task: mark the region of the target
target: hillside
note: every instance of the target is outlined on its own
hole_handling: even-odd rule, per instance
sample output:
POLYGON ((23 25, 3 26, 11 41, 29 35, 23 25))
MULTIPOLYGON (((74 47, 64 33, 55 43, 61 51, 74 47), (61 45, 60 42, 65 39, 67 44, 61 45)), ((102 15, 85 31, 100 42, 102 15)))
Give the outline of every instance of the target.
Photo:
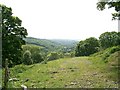
POLYGON ((31 37, 28 37, 24 39, 28 44, 32 44, 44 47, 46 50, 51 51, 59 51, 64 49, 65 48, 73 50, 75 46, 76 46, 78 42, 74 40, 65 40, 57 39, 59 40, 55 39, 57 40, 44 39, 40 39, 31 37))
POLYGON ((91 89, 95 88, 95 90, 102 89, 108 90, 109 89, 115 90, 119 90, 120 86, 120 77, 119 79, 120 71, 120 32, 116 26, 114 21, 111 25, 109 18, 109 13, 104 16, 105 12, 107 13, 108 11, 103 12, 103 15, 96 11, 95 8, 100 11, 102 11, 105 9, 109 9, 114 8, 112 12, 112 20, 120 20, 120 1, 114 3, 113 0, 102 1, 102 0, 98 1, 92 0, 95 2, 83 1, 78 0, 76 1, 72 0, 68 2, 65 0, 45 1, 47 0, 38 0, 34 2, 33 0, 24 2, 21 0, 17 1, 9 0, 2 0, 0 5, 1 9, 0 10, 2 15, 0 15, 1 19, 1 39, 0 43, 1 48, 0 53, 1 53, 0 78, 0 89, 6 90, 9 89, 11 90, 15 88, 15 89, 30 90, 34 88, 48 89, 48 88, 52 90, 58 88, 62 90, 73 88, 76 88, 77 90, 86 88, 91 89), (89 18, 87 13, 84 13, 88 10, 88 6, 90 11, 89 18), (87 23, 84 21, 90 21, 87 23), (113 30, 110 28, 114 28, 113 30), (28 8, 30 11, 29 13, 28 8), (35 37, 28 37, 33 36, 35 37), (40 38, 33 38, 38 37, 40 38), (68 40, 73 39, 75 40, 68 40))
POLYGON ((103 51, 90 56, 91 57, 81 57, 67 58, 50 61, 46 64, 36 64, 27 66, 23 65, 18 65, 13 68, 11 68, 11 74, 13 78, 17 78, 17 81, 11 82, 9 83, 9 87, 19 87, 23 84, 30 88, 52 88, 118 88, 118 82, 119 84, 118 75, 118 68, 115 67, 118 67, 118 60, 120 51, 119 45, 118 47, 114 47, 107 49, 103 51), (109 52, 109 56, 107 56, 108 54, 109 52), (104 61, 108 60, 107 61, 107 62, 104 61), (104 58, 105 57, 107 58, 104 58))
POLYGON ((75 47, 76 45, 79 41, 73 40, 61 39, 49 39, 52 41, 61 45, 68 47, 75 47))

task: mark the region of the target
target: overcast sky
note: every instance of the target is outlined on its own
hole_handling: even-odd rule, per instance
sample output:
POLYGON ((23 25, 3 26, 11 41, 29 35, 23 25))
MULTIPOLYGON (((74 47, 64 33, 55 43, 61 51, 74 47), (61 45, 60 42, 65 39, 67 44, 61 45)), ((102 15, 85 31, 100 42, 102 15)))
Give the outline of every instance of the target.
POLYGON ((26 28, 28 32, 28 36, 37 37, 35 38, 54 39, 70 39, 83 40, 92 36, 98 38, 101 33, 108 31, 118 31, 118 21, 114 21, 110 20, 112 19, 111 13, 114 12, 114 9, 109 9, 102 11, 98 11, 96 8, 96 4, 98 0, 0 0, 0 3, 12 8, 14 17, 15 16, 18 16, 22 21, 22 25, 26 28))

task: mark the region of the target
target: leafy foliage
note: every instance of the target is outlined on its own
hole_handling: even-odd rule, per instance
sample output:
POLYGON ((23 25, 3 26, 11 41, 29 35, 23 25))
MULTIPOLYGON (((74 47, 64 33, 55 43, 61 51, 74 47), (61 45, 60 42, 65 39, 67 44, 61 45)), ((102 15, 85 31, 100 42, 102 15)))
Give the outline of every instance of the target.
POLYGON ((71 58, 69 57, 74 57, 74 53, 72 52, 70 53, 64 53, 64 57, 71 58))
POLYGON ((91 37, 83 41, 80 41, 76 48, 75 52, 75 56, 87 56, 94 53, 98 51, 99 44, 97 39, 93 37, 91 37))
POLYGON ((103 58, 101 59, 104 60, 105 62, 109 61, 106 59, 112 54, 118 51, 120 51, 120 45, 116 46, 115 46, 105 49, 106 50, 101 50, 101 51, 96 53, 90 56, 94 57, 92 56, 97 57, 103 58))
MULTIPOLYGON (((29 44, 25 45, 22 46, 23 51, 23 55, 26 51, 29 51, 31 54, 31 56, 33 63, 39 63, 43 61, 44 60, 44 56, 48 54, 44 54, 43 47, 35 45, 29 44), (41 53, 42 53, 42 54, 41 55, 41 53)), ((24 58, 24 57, 23 56, 23 58, 24 58)))
POLYGON ((49 55, 48 53, 47 60, 54 60, 59 58, 59 54, 56 52, 51 52, 49 55))
POLYGON ((12 67, 11 72, 13 72, 13 74, 20 73, 22 73, 28 69, 27 64, 26 66, 22 64, 21 65, 17 65, 14 67, 14 71, 12 67))
POLYGON ((23 62, 25 65, 29 65, 33 63, 31 56, 31 52, 27 50, 27 51, 24 52, 23 57, 23 62))
POLYGON ((22 45, 23 52, 26 52, 24 51, 29 50, 31 52, 41 52, 39 51, 43 49, 43 47, 32 44, 25 44, 27 45, 22 45))
POLYGON ((120 0, 113 0, 115 1, 111 0, 100 0, 97 4, 97 9, 100 10, 104 10, 106 7, 107 4, 109 10, 109 8, 113 8, 113 6, 116 12, 114 13, 112 13, 113 18, 112 16, 112 18, 113 20, 118 19, 120 20, 120 12, 119 14, 120 8, 120 0))
POLYGON ((100 45, 102 49, 104 49, 114 46, 120 45, 120 38, 119 33, 115 32, 106 32, 102 34, 101 34, 99 38, 100 45))
POLYGON ((44 61, 44 60, 41 54, 36 52, 32 54, 33 63, 39 63, 43 61, 44 61))
MULTIPOLYGON (((99 36, 99 40, 97 40, 97 39, 92 37, 85 40, 84 41, 80 41, 76 48, 75 52, 75 56, 87 56, 101 50, 106 49, 110 47, 111 47, 115 46, 120 45, 120 32, 117 32, 113 31, 111 32, 107 32, 103 33, 99 36)), ((107 54, 106 55, 107 57, 107 54)))
POLYGON ((7 62, 9 62, 9 66, 14 66, 12 65, 20 64, 22 62, 21 59, 22 54, 21 53, 22 49, 21 47, 24 43, 25 45, 25 41, 22 39, 25 38, 27 34, 27 30, 23 27, 21 25, 22 22, 18 17, 12 16, 12 9, 8 7, 7 7, 4 5, 0 5, 1 8, 2 6, 2 61, 3 59, 2 64, 3 68, 5 65, 5 61, 6 59, 10 60, 7 62))

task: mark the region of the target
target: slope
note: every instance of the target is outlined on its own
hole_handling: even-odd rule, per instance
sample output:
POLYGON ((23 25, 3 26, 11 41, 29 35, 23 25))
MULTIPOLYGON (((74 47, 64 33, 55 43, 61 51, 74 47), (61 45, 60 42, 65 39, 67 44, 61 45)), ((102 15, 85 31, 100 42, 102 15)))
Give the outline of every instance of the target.
POLYGON ((79 41, 73 40, 61 39, 49 39, 52 41, 61 45, 68 47, 75 47, 76 45, 79 41))
POLYGON ((9 85, 9 87, 19 87, 23 84, 30 88, 70 88, 118 88, 118 82, 119 84, 118 75, 118 68, 115 68, 116 63, 115 65, 114 63, 114 68, 111 64, 111 62, 116 62, 115 59, 118 60, 119 56, 118 54, 120 50, 114 49, 119 47, 114 47, 103 51, 95 54, 89 57, 79 57, 69 58, 59 59, 54 61, 50 61, 46 64, 36 64, 27 66, 23 65, 19 65, 14 67, 15 68, 11 68, 11 76, 18 79, 18 81, 14 81, 14 83, 10 82, 9 85), (103 59, 104 56, 107 51, 110 53, 112 49, 116 51, 112 53, 106 58, 108 62, 104 62, 105 59, 103 59), (103 57, 102 57, 99 55, 103 55, 103 57))
POLYGON ((73 46, 74 48, 77 43, 77 41, 71 40, 62 40, 58 39, 54 40, 46 39, 40 39, 31 37, 27 37, 26 39, 25 37, 25 41, 29 44, 32 44, 44 47, 47 51, 59 51, 63 49, 64 49, 64 47, 68 48, 73 49, 73 46), (66 42, 66 43, 65 44, 65 42, 66 42))

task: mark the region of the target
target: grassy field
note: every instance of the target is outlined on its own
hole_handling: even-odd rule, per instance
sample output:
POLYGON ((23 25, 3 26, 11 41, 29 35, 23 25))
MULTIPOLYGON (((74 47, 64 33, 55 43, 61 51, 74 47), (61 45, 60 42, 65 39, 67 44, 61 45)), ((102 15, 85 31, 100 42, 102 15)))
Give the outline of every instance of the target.
MULTIPOLYGON (((50 61, 46 64, 36 64, 27 66, 23 65, 19 65, 14 67, 15 68, 11 68, 11 78, 17 78, 18 80, 9 82, 9 87, 19 87, 23 84, 27 86, 29 88, 118 88, 118 72, 117 68, 113 67, 110 66, 112 66, 111 63, 105 63, 101 57, 92 56, 90 57, 83 57, 67 58, 50 61)), ((113 59, 117 58, 118 52, 113 54, 112 54, 109 56, 114 55, 109 59, 113 59), (116 54, 116 57, 115 56, 116 54)), ((112 63, 113 60, 111 60, 112 63)))

